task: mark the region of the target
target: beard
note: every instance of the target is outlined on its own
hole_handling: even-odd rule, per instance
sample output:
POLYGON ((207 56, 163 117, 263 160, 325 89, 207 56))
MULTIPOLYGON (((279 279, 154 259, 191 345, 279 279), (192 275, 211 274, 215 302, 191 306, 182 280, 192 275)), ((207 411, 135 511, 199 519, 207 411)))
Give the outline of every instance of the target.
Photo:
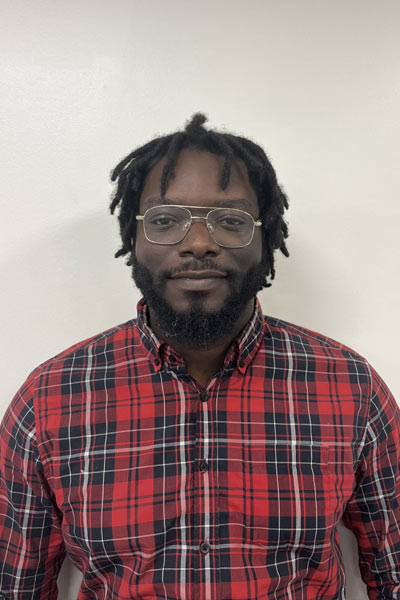
MULTIPOLYGON (((255 299, 257 292, 262 289, 265 279, 266 270, 264 265, 260 263, 251 267, 244 273, 228 271, 227 278, 229 293, 223 305, 218 310, 208 311, 204 309, 203 304, 206 293, 199 291, 191 291, 186 294, 191 301, 190 309, 185 311, 176 311, 164 298, 164 292, 167 281, 174 271, 164 271, 156 279, 147 267, 137 261, 136 256, 132 255, 131 260, 133 280, 141 292, 147 305, 151 309, 152 317, 165 337, 192 349, 199 348, 206 348, 221 339, 229 336, 235 329, 235 325, 251 299, 255 299)), ((193 261, 184 265, 179 271, 192 270, 214 269, 219 267, 209 260, 205 260, 200 263, 193 261)))

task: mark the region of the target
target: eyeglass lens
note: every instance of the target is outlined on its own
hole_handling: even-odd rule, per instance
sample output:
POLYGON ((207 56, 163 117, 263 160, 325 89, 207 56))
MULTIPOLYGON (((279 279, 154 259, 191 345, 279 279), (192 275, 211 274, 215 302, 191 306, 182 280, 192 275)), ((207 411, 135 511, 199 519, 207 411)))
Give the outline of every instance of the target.
MULTIPOLYGON (((175 244, 180 242, 185 236, 191 224, 191 213, 188 209, 181 207, 164 205, 151 208, 145 213, 144 224, 145 233, 150 242, 162 244, 175 244)), ((218 208, 210 211, 207 216, 207 227, 211 236, 217 244, 227 247, 241 247, 249 244, 253 236, 254 226, 253 218, 248 214, 238 209, 228 208, 218 208)), ((193 220, 200 217, 193 216, 193 220)))

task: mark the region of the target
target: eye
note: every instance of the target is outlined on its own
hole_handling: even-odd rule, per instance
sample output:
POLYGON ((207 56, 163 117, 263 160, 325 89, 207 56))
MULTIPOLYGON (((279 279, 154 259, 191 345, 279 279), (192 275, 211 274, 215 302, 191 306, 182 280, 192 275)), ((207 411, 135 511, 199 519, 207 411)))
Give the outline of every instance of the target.
POLYGON ((218 219, 216 224, 221 227, 228 228, 238 228, 242 227, 246 224, 244 219, 238 216, 234 215, 224 215, 226 216, 222 216, 218 219))
POLYGON ((168 225, 176 221, 170 217, 159 217, 157 218, 156 218, 151 221, 153 225, 163 226, 168 225))
POLYGON ((162 215, 155 215, 150 218, 148 222, 152 227, 159 228, 165 228, 173 226, 177 224, 177 219, 174 217, 170 215, 166 214, 162 215))

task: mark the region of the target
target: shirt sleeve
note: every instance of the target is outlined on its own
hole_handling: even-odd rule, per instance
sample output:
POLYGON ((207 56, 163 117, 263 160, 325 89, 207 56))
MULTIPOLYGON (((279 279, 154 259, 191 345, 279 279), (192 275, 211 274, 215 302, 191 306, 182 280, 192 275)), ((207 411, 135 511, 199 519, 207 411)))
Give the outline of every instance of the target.
POLYGON ((377 373, 371 368, 371 389, 369 418, 366 426, 364 442, 360 454, 356 476, 356 485, 353 495, 347 505, 343 518, 344 524, 355 533, 358 541, 360 570, 363 579, 367 585, 368 595, 371 600, 400 599, 400 421, 400 410, 389 390, 377 373))
POLYGON ((44 474, 43 464, 39 455, 37 442, 31 376, 16 395, 6 412, 0 427, 0 598, 19 600, 53 600, 57 598, 57 576, 65 556, 61 530, 61 516, 56 506, 44 474))

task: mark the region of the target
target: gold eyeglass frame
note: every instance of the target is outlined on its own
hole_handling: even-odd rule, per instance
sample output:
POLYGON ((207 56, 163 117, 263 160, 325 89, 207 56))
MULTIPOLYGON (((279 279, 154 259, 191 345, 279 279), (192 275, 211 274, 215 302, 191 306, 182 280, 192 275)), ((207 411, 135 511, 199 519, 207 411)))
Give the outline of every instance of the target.
POLYGON ((166 204, 164 205, 158 205, 148 208, 143 215, 136 215, 136 221, 144 221, 148 212, 156 208, 165 207, 180 208, 185 209, 190 216, 190 220, 186 226, 186 231, 184 231, 182 238, 175 242, 156 242, 152 240, 147 236, 146 229, 143 222, 143 229, 146 240, 153 244, 164 245, 174 245, 182 242, 190 230, 194 220, 205 220, 208 232, 213 241, 219 246, 229 248, 242 248, 250 245, 254 237, 255 227, 258 227, 262 225, 262 220, 255 220, 251 214, 243 210, 231 207, 214 207, 194 206, 178 205, 166 204), (227 209, 235 211, 244 214, 251 218, 253 224, 253 228, 250 240, 245 244, 238 246, 226 246, 216 241, 213 235, 212 227, 208 221, 208 218, 211 213, 216 210, 222 210, 227 209), (193 216, 190 209, 196 209, 209 210, 205 216, 193 216))

